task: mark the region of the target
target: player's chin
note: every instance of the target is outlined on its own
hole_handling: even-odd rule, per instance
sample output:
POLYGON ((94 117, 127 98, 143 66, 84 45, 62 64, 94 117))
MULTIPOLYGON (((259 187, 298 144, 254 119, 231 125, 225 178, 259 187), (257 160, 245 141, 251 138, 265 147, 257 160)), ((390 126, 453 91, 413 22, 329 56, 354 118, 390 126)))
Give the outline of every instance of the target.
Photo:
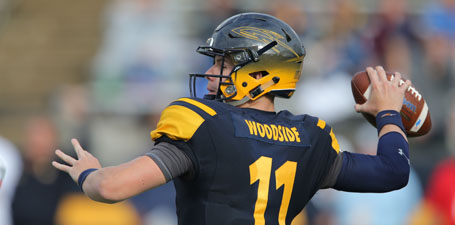
POLYGON ((208 89, 208 95, 216 95, 217 93, 217 91, 212 89, 208 89))

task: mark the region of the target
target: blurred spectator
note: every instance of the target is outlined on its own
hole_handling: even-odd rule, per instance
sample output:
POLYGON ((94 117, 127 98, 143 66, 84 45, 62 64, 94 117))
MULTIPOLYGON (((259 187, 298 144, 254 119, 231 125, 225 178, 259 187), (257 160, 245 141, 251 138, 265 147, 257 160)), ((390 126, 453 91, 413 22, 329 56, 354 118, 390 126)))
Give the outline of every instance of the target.
POLYGON ((140 216, 142 217, 143 225, 173 225, 177 224, 177 218, 175 202, 175 191, 173 182, 170 182, 152 190, 147 191, 132 198, 131 201, 136 208, 140 216))
POLYGON ((94 153, 101 157, 108 164, 115 163, 116 160, 137 156, 139 150, 143 150, 149 143, 148 133, 153 128, 145 126, 143 118, 155 120, 156 115, 171 101, 183 95, 187 89, 187 81, 184 76, 189 72, 190 61, 188 57, 194 50, 186 37, 187 29, 184 25, 184 14, 181 6, 175 7, 176 1, 152 0, 118 0, 109 2, 104 15, 105 29, 103 33, 103 41, 93 62, 93 83, 90 87, 92 121, 89 125, 90 132, 99 134, 89 141, 94 153), (130 151, 123 151, 127 145, 130 151))
MULTIPOLYGON (((455 138, 455 103, 452 98, 451 106, 445 123, 446 127, 444 134, 445 134, 445 144, 448 151, 444 153, 447 155, 435 166, 427 183, 425 193, 425 197, 422 201, 418 209, 414 214, 410 224, 413 225, 455 225, 455 138)), ((454 92, 450 93, 453 97, 454 92)), ((430 151, 435 149, 429 149, 430 151)))
POLYGON ((435 210, 437 216, 442 221, 444 225, 455 225, 455 157, 452 157, 442 161, 437 166, 434 170, 427 188, 426 193, 425 200, 428 205, 435 210))
POLYGON ((418 209, 414 214, 410 222, 411 225, 455 225, 455 157, 453 156, 440 162, 436 167, 431 176, 426 189, 425 197, 421 202, 418 209))
POLYGON ((369 53, 368 50, 369 43, 366 42, 363 31, 366 21, 366 17, 363 16, 358 9, 359 5, 355 2, 351 0, 332 0, 331 2, 330 9, 329 24, 327 28, 323 44, 325 46, 329 46, 327 56, 330 56, 323 61, 327 67, 327 62, 333 63, 332 71, 327 71, 332 73, 343 72, 347 72, 348 76, 352 76, 356 72, 369 65, 367 54, 369 53))
POLYGON ((385 0, 377 2, 378 6, 378 14, 373 14, 370 19, 370 23, 367 30, 365 32, 371 35, 371 40, 373 44, 374 55, 373 56, 377 64, 384 65, 387 48, 386 47, 389 38, 398 36, 403 36, 403 38, 409 42, 416 51, 419 46, 419 37, 418 33, 420 25, 419 20, 409 13, 409 9, 410 9, 408 0, 385 0))
POLYGON ((81 144, 88 149, 91 149, 89 140, 90 134, 89 126, 90 118, 89 112, 90 108, 90 100, 91 94, 88 87, 83 85, 63 85, 54 93, 52 101, 53 113, 52 117, 54 120, 59 133, 59 139, 64 142, 59 143, 59 146, 64 149, 71 149, 72 145, 68 140, 77 136, 81 144))
POLYGON ((12 204, 13 221, 15 225, 27 225, 44 224, 49 225, 54 224, 54 218, 56 209, 59 202, 67 193, 74 191, 78 191, 70 177, 52 167, 51 162, 54 158, 54 152, 57 147, 57 132, 52 121, 45 117, 38 116, 30 119, 26 124, 24 135, 25 140, 22 147, 22 151, 24 164, 24 170, 18 185, 16 189, 12 204))
POLYGON ((304 36, 312 30, 309 26, 308 19, 307 15, 305 11, 304 5, 296 1, 288 0, 283 0, 278 2, 274 2, 271 6, 271 10, 270 14, 282 20, 292 27, 301 38, 301 40, 306 42, 307 39, 301 37, 304 36))
POLYGON ((11 204, 14 193, 22 171, 22 163, 20 155, 18 151, 14 145, 4 138, 0 137, 0 160, 2 160, 4 164, 4 168, 6 173, 1 182, 0 193, 0 224, 5 225, 12 225, 11 210, 11 204))
POLYGON ((411 56, 412 55, 410 43, 408 41, 404 36, 400 35, 390 35, 384 42, 384 56, 383 54, 384 60, 384 68, 388 68, 386 69, 391 72, 399 71, 405 79, 411 79, 412 74, 414 74, 413 68, 413 64, 411 56))
POLYGON ((304 11, 304 4, 294 1, 288 0, 278 2, 272 5, 272 14, 283 20, 296 28, 307 51, 302 74, 303 78, 297 85, 301 86, 294 97, 297 104, 276 99, 278 108, 286 108, 295 113, 304 113, 318 115, 330 124, 354 115, 353 105, 354 103, 350 88, 350 79, 354 72, 361 70, 366 63, 366 47, 359 32, 365 21, 358 11, 357 6, 351 1, 332 0, 328 6, 329 11, 334 14, 311 16, 304 11), (326 23, 314 24, 317 18, 329 19, 326 23), (318 30, 314 27, 325 25, 318 30), (326 93, 321 96, 321 92, 326 93))
POLYGON ((197 35, 196 39, 203 40, 209 38, 212 33, 214 28, 224 20, 229 17, 239 13, 242 9, 238 8, 237 1, 233 0, 202 0, 203 4, 198 4, 197 10, 203 10, 199 12, 196 18, 196 22, 192 23, 188 23, 188 26, 191 26, 191 30, 197 35))
POLYGON ((455 41, 455 0, 436 0, 434 1, 429 1, 425 6, 425 11, 424 20, 428 28, 429 28, 428 33, 429 35, 442 36, 452 41, 455 41))
MULTIPOLYGON (((141 220, 136 210, 128 200, 114 204, 107 204, 93 201, 83 194, 81 193, 73 193, 65 196, 61 201, 57 209, 55 220, 57 225, 145 225, 145 223, 141 223, 141 220)), ((156 225, 165 225, 163 224, 153 224, 156 225)))
POLYGON ((187 87, 186 83, 181 83, 185 77, 181 75, 188 72, 189 63, 182 63, 190 61, 189 54, 195 51, 185 37, 187 30, 183 23, 184 19, 179 7, 174 7, 174 1, 152 0, 117 0, 110 3, 105 15, 105 22, 104 40, 94 61, 93 69, 95 85, 93 86, 95 97, 93 106, 98 113, 108 111, 123 114, 140 114, 163 110, 169 101, 181 96, 183 90, 187 87))
MULTIPOLYGON (((442 107, 447 109, 446 102, 440 102, 446 100, 440 96, 446 96, 448 89, 455 89, 455 0, 438 0, 429 2, 425 6, 426 10, 423 15, 424 25, 421 33, 424 41, 424 47, 425 51, 422 59, 423 69, 422 76, 416 80, 421 82, 427 90, 427 94, 431 94, 432 102, 437 103, 433 106, 436 108, 442 107)), ((438 114, 435 114, 434 118, 437 119, 436 128, 442 129, 441 119, 448 115, 441 114, 442 110, 439 110, 438 114)))
POLYGON ((312 115, 316 115, 327 122, 333 124, 347 119, 356 115, 354 108, 353 108, 355 104, 350 87, 351 78, 341 72, 341 74, 323 78, 324 77, 315 77, 303 79, 303 82, 299 83, 301 89, 296 92, 294 97, 296 100, 293 107, 289 107, 297 113, 304 113, 312 115))
MULTIPOLYGON (((187 76, 193 68, 200 66, 192 57, 197 45, 193 44, 189 34, 194 28, 185 25, 185 5, 176 1, 154 0, 117 0, 110 2, 104 15, 105 25, 103 42, 94 61, 93 73, 94 77, 92 111, 92 118, 93 122, 89 124, 90 131, 96 135, 90 141, 94 154, 100 157, 103 163, 110 164, 136 156, 151 146, 149 132, 154 129, 161 111, 171 101, 188 93, 187 76)), ((156 190, 145 192, 133 199, 131 203, 135 206, 144 225, 153 224, 163 225, 176 223, 175 202, 175 194, 171 183, 163 186, 156 190)), ((223 6, 229 4, 221 2, 223 6)))
MULTIPOLYGON (((441 160, 446 154, 445 149, 450 147, 444 145, 444 141, 447 140, 447 126, 450 126, 446 119, 450 117, 450 105, 453 104, 455 97, 454 93, 455 87, 455 42, 451 44, 445 39, 441 39, 441 36, 434 36, 433 38, 425 39, 425 53, 422 58, 419 67, 419 71, 413 74, 412 79, 413 83, 419 90, 427 102, 431 114, 432 128, 428 135, 418 138, 410 140, 414 147, 415 151, 419 153, 414 158, 420 167, 420 174, 424 174, 424 181, 427 182, 430 175, 430 171, 435 167, 435 163, 441 160)), ((448 140, 454 139, 454 136, 448 136, 448 140)))
MULTIPOLYGON (((306 46, 309 50, 305 62, 304 71, 303 75, 307 76, 309 75, 313 76, 318 75, 326 77, 344 75, 350 77, 356 72, 363 69, 370 64, 368 54, 370 43, 367 42, 363 29, 367 20, 359 11, 358 4, 351 0, 346 1, 340 0, 331 0, 329 5, 327 14, 318 15, 321 21, 319 25, 321 32, 317 42, 306 46)), ((305 39, 302 40, 305 44, 305 39)))
POLYGON ((421 61, 422 66, 421 73, 413 80, 423 93, 427 99, 432 114, 433 130, 430 134, 430 138, 435 142, 440 142, 444 135, 445 122, 444 118, 447 118, 448 106, 447 102, 453 102, 453 94, 449 96, 450 90, 455 90, 455 0, 439 0, 428 2, 425 6, 426 10, 423 16, 425 26, 422 27, 422 37, 424 41, 424 53, 421 61))

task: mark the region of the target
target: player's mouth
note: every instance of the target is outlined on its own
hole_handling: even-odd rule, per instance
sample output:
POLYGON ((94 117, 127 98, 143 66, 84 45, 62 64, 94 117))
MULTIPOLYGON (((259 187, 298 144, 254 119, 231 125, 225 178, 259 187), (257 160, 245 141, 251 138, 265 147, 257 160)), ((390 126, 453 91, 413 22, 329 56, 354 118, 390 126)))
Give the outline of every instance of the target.
POLYGON ((208 92, 209 95, 216 95, 217 93, 218 87, 215 85, 211 85, 211 83, 209 83, 206 88, 208 92))

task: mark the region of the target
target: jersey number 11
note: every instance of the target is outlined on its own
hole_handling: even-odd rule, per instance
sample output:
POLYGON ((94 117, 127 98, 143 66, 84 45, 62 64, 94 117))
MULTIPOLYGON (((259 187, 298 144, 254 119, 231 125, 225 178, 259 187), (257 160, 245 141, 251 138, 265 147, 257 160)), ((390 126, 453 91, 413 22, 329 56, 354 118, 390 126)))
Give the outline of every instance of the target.
MULTIPOLYGON (((264 215, 267 207, 268 197, 272 166, 272 158, 263 156, 262 156, 249 166, 250 178, 250 186, 259 180, 257 200, 255 204, 254 217, 255 225, 265 225, 265 219, 264 215)), ((279 225, 285 225, 285 221, 293 189, 293 188, 297 166, 297 162, 290 161, 286 161, 282 166, 275 170, 276 190, 277 190, 284 185, 284 189, 278 218, 279 225)))

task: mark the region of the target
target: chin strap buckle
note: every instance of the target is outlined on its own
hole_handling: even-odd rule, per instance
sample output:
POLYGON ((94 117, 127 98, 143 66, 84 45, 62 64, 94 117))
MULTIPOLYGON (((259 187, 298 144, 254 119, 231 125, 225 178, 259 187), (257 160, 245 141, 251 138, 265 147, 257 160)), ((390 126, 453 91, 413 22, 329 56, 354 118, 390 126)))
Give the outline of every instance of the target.
POLYGON ((253 99, 258 96, 262 93, 264 92, 264 90, 279 82, 280 78, 278 77, 273 77, 272 80, 271 80, 267 82, 262 85, 260 85, 250 91, 250 97, 253 99))
POLYGON ((250 93, 251 98, 254 98, 261 94, 264 90, 261 88, 261 85, 251 90, 250 93))

